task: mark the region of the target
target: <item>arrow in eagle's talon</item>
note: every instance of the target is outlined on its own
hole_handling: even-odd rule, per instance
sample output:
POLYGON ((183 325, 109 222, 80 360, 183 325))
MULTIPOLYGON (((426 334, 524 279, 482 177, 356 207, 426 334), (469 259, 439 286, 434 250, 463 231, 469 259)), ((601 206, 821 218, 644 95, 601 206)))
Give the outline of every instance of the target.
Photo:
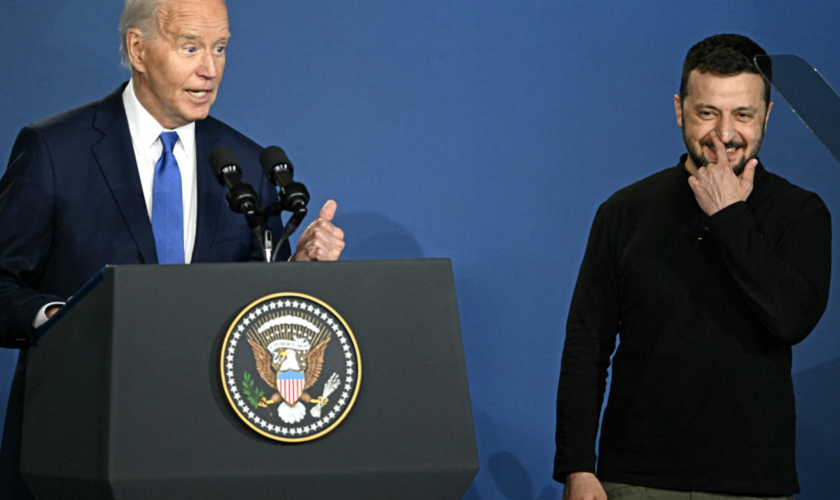
POLYGON ((324 397, 325 398, 318 398, 323 400, 321 401, 320 402, 320 406, 323 407, 328 403, 329 399, 324 397))

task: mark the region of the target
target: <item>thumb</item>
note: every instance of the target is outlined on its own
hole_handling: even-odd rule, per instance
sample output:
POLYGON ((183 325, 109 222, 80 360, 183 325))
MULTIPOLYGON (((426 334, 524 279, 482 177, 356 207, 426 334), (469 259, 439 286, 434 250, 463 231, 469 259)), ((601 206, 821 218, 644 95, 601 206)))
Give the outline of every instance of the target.
POLYGON ((336 211, 337 207, 337 203, 333 200, 328 200, 320 211, 318 218, 328 221, 332 221, 336 211))
POLYGON ((752 186, 754 178, 756 166, 759 160, 753 159, 746 164, 744 169, 740 177, 742 181, 748 183, 752 186))

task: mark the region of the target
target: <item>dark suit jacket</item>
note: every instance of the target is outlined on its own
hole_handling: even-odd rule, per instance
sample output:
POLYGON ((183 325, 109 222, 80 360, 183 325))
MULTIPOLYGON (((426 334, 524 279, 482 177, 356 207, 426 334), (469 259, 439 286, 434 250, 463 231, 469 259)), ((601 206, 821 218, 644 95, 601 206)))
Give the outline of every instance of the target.
MULTIPOLYGON (((14 145, 8 168, 0 183, 0 347, 28 347, 32 333, 31 324, 40 308, 50 301, 64 301, 106 264, 157 264, 153 234, 144 198, 122 98, 124 85, 103 99, 29 125, 21 131, 14 145)), ((260 252, 241 214, 232 213, 225 200, 226 190, 213 179, 208 160, 210 151, 217 146, 230 147, 243 167, 243 182, 252 184, 258 192, 261 208, 276 200, 276 189, 261 175, 258 158, 262 148, 248 138, 213 117, 196 122, 197 184, 197 225, 192 263, 259 260, 260 252)), ((8 490, 17 480, 26 350, 21 351, 13 383, 0 455, 0 498, 29 498, 26 493, 8 490)), ((276 235, 283 231, 279 216, 272 223, 276 235)), ((288 258, 290 251, 287 243, 281 256, 288 258)))

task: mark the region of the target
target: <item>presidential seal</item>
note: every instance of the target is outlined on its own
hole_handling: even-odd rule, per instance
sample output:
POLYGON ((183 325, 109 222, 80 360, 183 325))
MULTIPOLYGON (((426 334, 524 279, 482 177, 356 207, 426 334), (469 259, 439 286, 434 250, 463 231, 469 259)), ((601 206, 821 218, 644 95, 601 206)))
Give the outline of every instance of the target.
POLYGON ((287 442, 300 442, 312 440, 329 433, 339 425, 353 406, 359 390, 361 375, 361 361, 356 341, 350 329, 338 313, 326 304, 310 296, 294 293, 279 293, 262 298, 246 307, 234 320, 225 337, 221 351, 221 377, 225 393, 235 413, 253 430, 271 439, 287 442))

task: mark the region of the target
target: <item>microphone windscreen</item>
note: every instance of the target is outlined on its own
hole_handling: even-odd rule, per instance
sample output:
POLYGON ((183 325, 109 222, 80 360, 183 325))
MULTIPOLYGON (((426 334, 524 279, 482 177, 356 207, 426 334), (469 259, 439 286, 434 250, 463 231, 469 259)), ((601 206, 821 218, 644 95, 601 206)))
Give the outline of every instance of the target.
POLYGON ((289 171, 293 172, 293 167, 291 163, 283 149, 277 146, 269 146, 262 151, 260 155, 259 160, 264 172, 268 177, 275 166, 281 164, 285 165, 289 171))
POLYGON ((238 172, 241 172, 241 168, 238 163, 234 154, 228 147, 218 147, 211 151, 209 158, 210 166, 214 176, 218 181, 223 168, 231 165, 235 166, 238 172))

